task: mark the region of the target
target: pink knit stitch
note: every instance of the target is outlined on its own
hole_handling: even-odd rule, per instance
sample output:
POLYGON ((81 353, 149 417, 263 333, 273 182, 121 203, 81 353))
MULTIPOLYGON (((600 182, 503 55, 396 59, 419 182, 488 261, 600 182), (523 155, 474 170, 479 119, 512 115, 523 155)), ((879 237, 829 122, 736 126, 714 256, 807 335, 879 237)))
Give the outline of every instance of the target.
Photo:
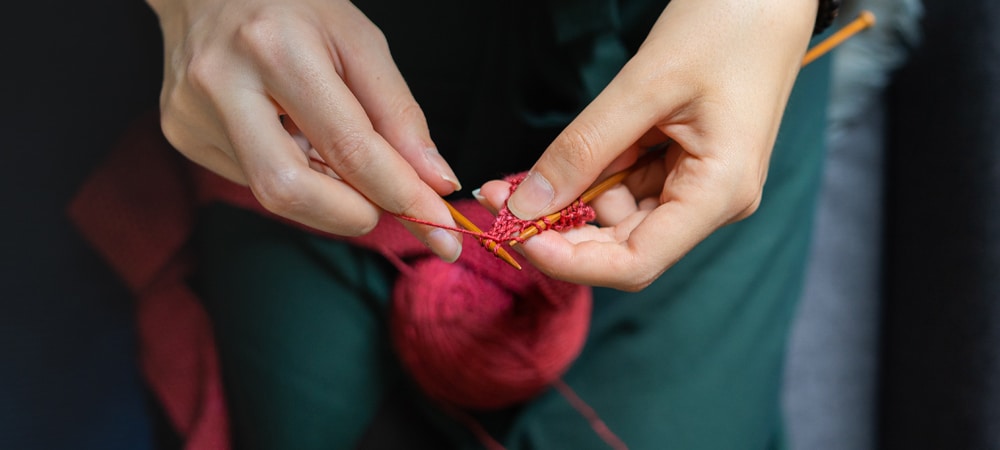
MULTIPOLYGON (((512 214, 506 204, 499 210, 493 223, 488 231, 477 232, 435 223, 415 218, 397 214, 396 217, 413 222, 445 229, 471 235, 478 239, 485 249, 491 248, 495 256, 503 244, 513 241, 523 243, 527 240, 520 235, 526 230, 533 227, 540 231, 551 230, 559 231, 574 228, 582 225, 595 219, 596 213, 593 208, 578 199, 561 211, 558 219, 554 220, 545 217, 535 220, 523 220, 512 214), (491 246, 485 245, 491 242, 497 245, 491 246)), ((510 191, 511 195, 526 176, 526 172, 504 177, 511 184, 510 191)))

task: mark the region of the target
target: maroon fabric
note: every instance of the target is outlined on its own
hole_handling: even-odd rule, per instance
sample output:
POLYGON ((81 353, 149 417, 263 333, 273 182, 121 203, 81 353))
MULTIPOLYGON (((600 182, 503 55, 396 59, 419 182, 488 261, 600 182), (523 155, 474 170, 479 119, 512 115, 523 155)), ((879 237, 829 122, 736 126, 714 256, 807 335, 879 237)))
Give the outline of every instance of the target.
MULTIPOLYGON (((264 210, 247 188, 232 183, 184 160, 163 138, 155 114, 138 120, 113 151, 107 162, 86 181, 68 211, 83 235, 120 275, 137 299, 137 325, 139 329, 141 369, 176 430, 184 437, 186 450, 229 449, 228 418, 210 320, 194 292, 185 283, 195 264, 186 248, 193 226, 196 207, 212 202, 225 202, 289 223, 264 210)), ((405 364, 430 397, 447 404, 481 409, 504 406, 530 398, 559 377, 581 350, 589 324, 591 289, 550 279, 526 263, 524 272, 515 271, 489 252, 477 249, 475 240, 468 237, 462 259, 452 266, 439 261, 394 218, 386 214, 374 231, 351 242, 379 251, 398 266, 402 274, 395 288, 392 324, 394 341, 405 364)), ((475 202, 458 202, 457 209, 484 226, 493 217, 475 202)), ((312 231, 331 238, 340 237, 312 231)))
POLYGON ((176 154, 161 135, 156 116, 147 116, 136 123, 123 138, 105 163, 84 184, 70 206, 69 214, 82 234, 118 273, 137 299, 136 317, 140 344, 139 359, 142 372, 176 430, 185 438, 185 448, 192 450, 229 448, 228 421, 214 340, 209 319, 201 304, 184 281, 194 267, 185 246, 193 226, 194 204, 186 162, 176 154))

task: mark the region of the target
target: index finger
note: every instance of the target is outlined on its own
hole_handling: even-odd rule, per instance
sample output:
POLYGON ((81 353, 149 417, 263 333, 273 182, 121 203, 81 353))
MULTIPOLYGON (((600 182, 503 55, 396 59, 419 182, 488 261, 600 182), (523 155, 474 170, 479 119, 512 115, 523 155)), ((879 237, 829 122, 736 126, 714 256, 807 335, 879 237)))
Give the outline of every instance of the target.
MULTIPOLYGON (((265 80, 269 92, 296 123, 326 162, 343 180, 378 206, 389 212, 454 227, 454 221, 438 194, 421 179, 414 169, 374 128, 365 110, 337 72, 330 58, 316 58, 315 55, 329 55, 329 50, 313 39, 299 39, 297 47, 281 54, 280 59, 268 62, 265 80)), ((461 246, 459 239, 449 232, 437 228, 405 221, 405 226, 447 261, 457 259, 461 246)))
POLYGON ((345 183, 312 170, 298 145, 286 131, 275 113, 273 104, 264 96, 243 93, 222 103, 224 123, 237 161, 240 165, 251 189, 263 206, 274 213, 317 229, 341 235, 356 235, 365 233, 377 224, 379 212, 370 202, 345 183))

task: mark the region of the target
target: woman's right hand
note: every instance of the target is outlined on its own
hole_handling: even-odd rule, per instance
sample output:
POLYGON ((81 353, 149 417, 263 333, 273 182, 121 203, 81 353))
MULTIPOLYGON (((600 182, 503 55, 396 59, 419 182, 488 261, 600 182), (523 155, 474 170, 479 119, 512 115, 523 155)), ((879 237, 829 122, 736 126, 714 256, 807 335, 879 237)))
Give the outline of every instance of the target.
MULTIPOLYGON (((165 48, 164 82, 161 97, 162 128, 170 143, 191 160, 235 182, 248 185, 264 207, 276 214, 323 231, 341 235, 360 235, 372 230, 383 210, 442 224, 455 226, 440 197, 461 188, 454 173, 435 148, 423 114, 396 67, 381 31, 347 0, 148 0, 160 19, 165 48)), ((444 260, 454 261, 461 252, 461 240, 452 232, 404 221, 406 226, 444 260)))

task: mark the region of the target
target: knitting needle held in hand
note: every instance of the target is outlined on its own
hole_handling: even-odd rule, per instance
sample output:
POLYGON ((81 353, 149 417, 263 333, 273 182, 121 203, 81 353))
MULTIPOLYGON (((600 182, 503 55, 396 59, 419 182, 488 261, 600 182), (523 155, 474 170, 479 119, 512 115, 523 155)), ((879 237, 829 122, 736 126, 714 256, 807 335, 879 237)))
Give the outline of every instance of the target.
MULTIPOLYGON (((807 65, 836 47, 855 34, 874 25, 876 21, 874 14, 866 10, 860 13, 858 17, 840 30, 818 44, 807 52, 801 65, 807 65)), ((579 201, 585 204, 591 201, 602 193, 621 182, 637 168, 651 161, 653 156, 657 156, 658 152, 652 152, 642 158, 629 168, 614 174, 590 188, 580 196, 579 201)), ((511 240, 508 244, 512 246, 537 234, 547 228, 547 224, 556 222, 562 217, 562 212, 555 212, 536 221, 536 225, 527 228, 519 235, 518 240, 511 240)))
MULTIPOLYGON (((645 165, 662 156, 663 152, 659 150, 654 150, 641 157, 630 167, 614 174, 594 185, 586 191, 579 197, 579 201, 584 204, 588 203, 604 192, 620 183, 635 170, 645 165)), ((518 239, 509 241, 509 245, 513 246, 533 236, 546 229, 548 224, 558 221, 563 216, 561 211, 549 215, 537 220, 533 226, 527 228, 518 235, 518 239)))
POLYGON ((803 66, 807 65, 813 61, 836 47, 857 33, 875 25, 876 21, 875 15, 871 11, 864 10, 859 13, 858 17, 830 36, 809 50, 804 57, 802 63, 803 66))
MULTIPOLYGON (((493 252, 500 258, 516 269, 521 270, 522 268, 518 262, 495 241, 485 240, 481 240, 482 245, 486 247, 489 251, 493 252)), ((465 229, 478 234, 483 234, 483 231, 461 213, 448 202, 444 201, 456 223, 465 229)))
MULTIPOLYGON (((463 215, 446 200, 442 200, 450 212, 452 217, 459 226, 478 235, 484 234, 480 228, 463 215)), ((482 245, 513 267, 518 270, 523 270, 518 262, 496 242, 490 241, 481 241, 482 245)), ((310 162, 315 163, 329 170, 329 167, 325 161, 310 156, 310 162)), ((413 221, 412 218, 401 216, 397 214, 396 216, 404 219, 413 221)))

